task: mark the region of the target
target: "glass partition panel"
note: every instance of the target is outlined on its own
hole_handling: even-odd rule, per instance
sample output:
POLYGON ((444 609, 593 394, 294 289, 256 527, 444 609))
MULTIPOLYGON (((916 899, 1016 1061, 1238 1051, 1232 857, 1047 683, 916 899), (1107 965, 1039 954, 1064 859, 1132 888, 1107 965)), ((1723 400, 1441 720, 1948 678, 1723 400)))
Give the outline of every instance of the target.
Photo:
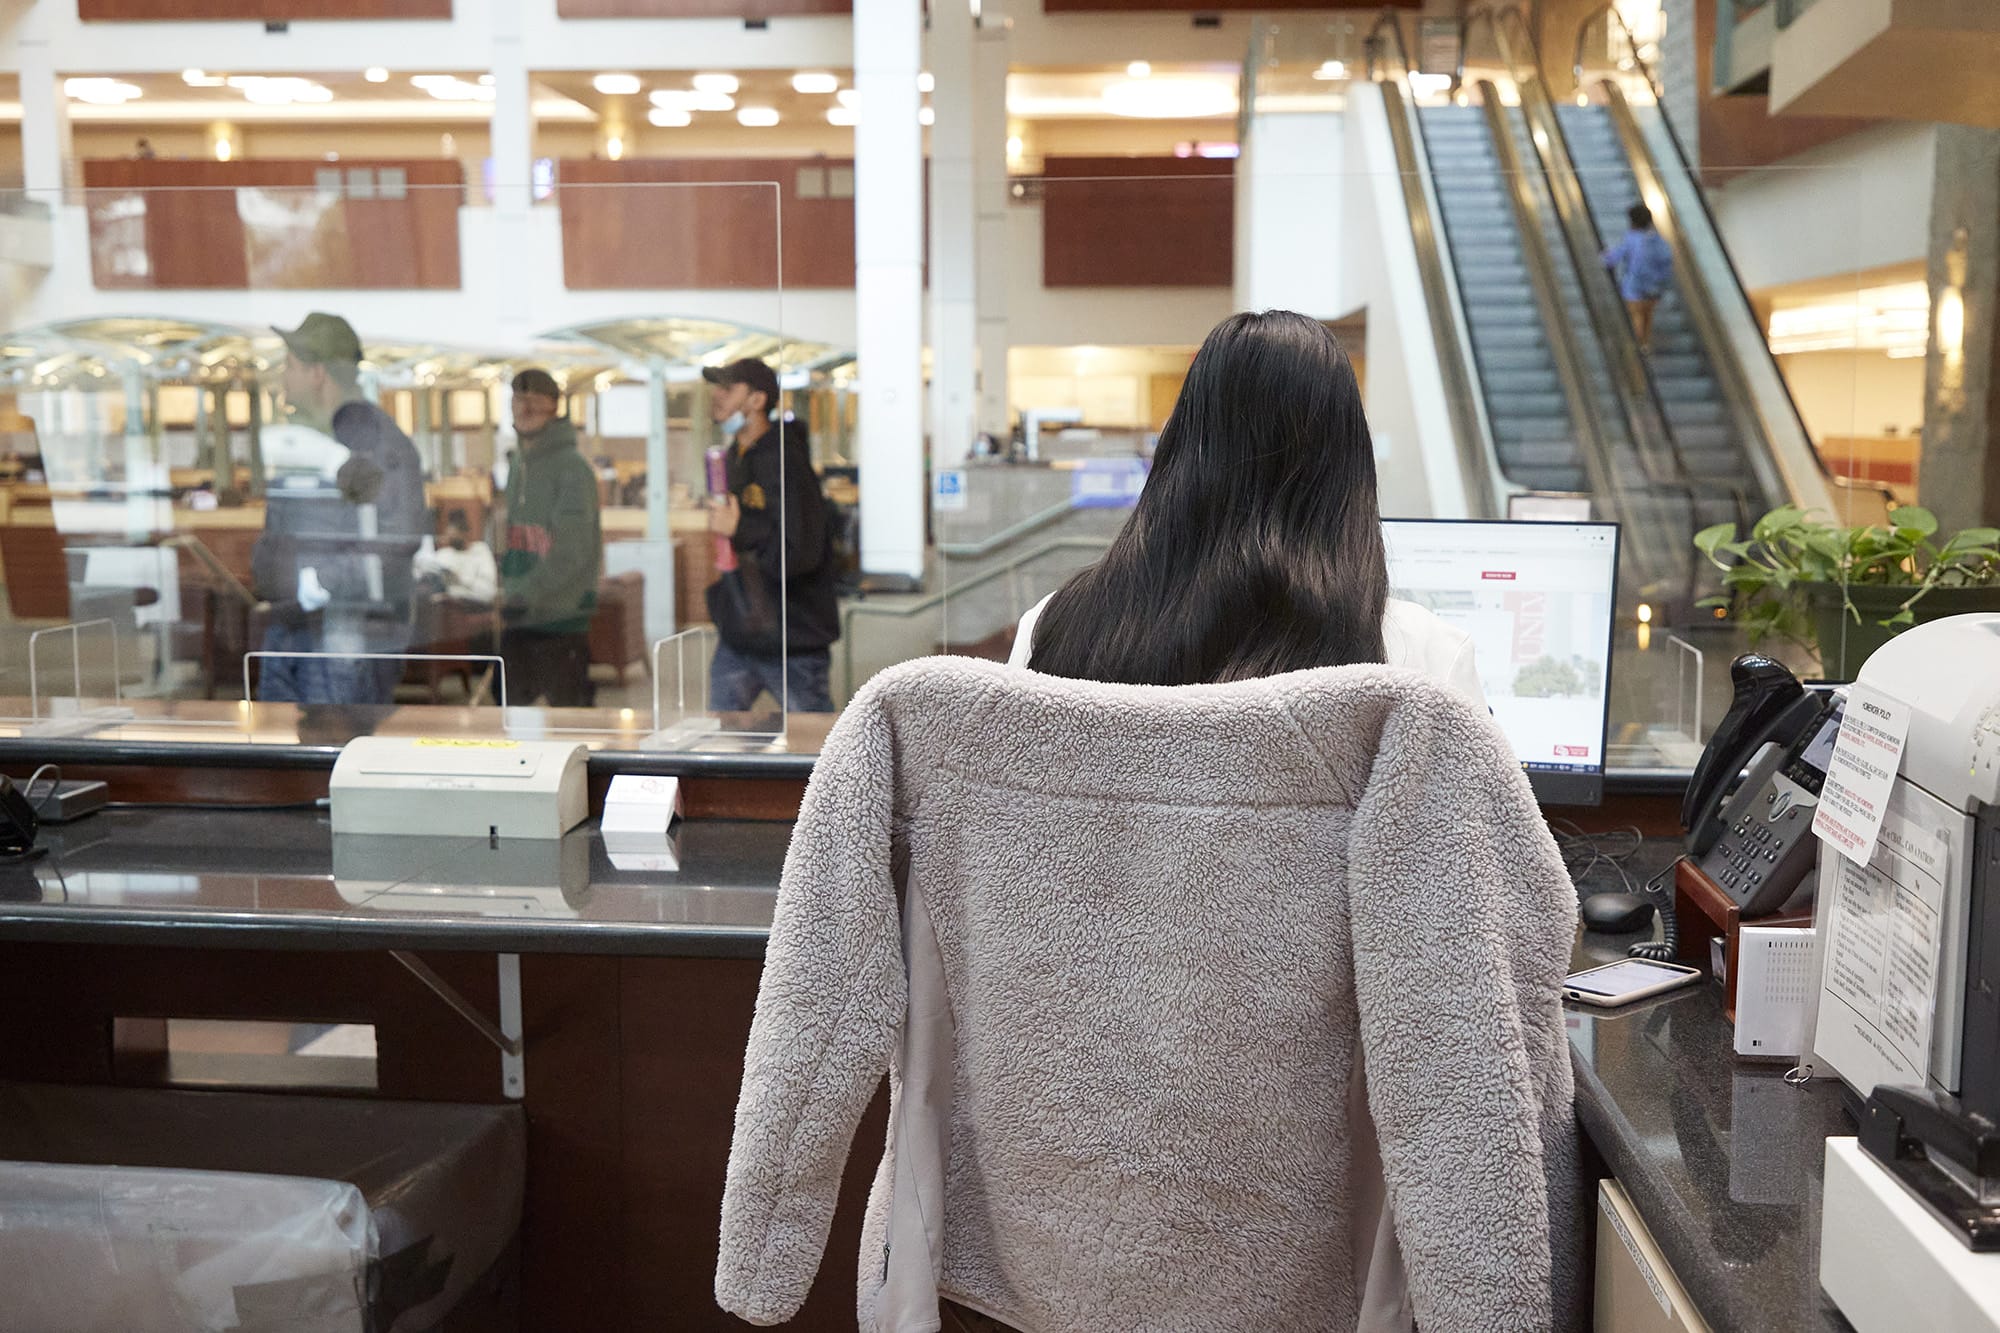
POLYGON ((465 187, 414 169, 335 163, 304 175, 249 162, 238 186, 176 185, 177 162, 147 160, 131 182, 10 201, 4 219, 41 229, 52 268, 0 338, 0 548, 7 598, 0 633, 0 727, 103 737, 333 743, 362 731, 570 736, 601 747, 783 748, 789 708, 808 707, 789 657, 798 622, 801 551, 801 509, 829 533, 812 457, 834 458, 852 424, 850 325, 839 308, 787 308, 782 199, 797 192, 787 163, 688 181, 646 162, 602 163, 555 182, 549 206, 468 208, 465 187), (661 641, 679 642, 665 718, 652 679, 661 641))

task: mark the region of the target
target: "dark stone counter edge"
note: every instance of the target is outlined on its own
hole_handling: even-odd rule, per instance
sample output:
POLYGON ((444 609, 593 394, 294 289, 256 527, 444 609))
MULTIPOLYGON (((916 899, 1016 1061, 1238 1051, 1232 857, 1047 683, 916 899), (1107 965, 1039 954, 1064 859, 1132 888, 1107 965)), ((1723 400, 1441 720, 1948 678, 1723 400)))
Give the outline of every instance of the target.
POLYGON ((46 906, 15 910, 0 904, 0 942, 337 951, 414 950, 530 954, 587 954, 627 956, 762 959, 769 931, 767 927, 688 924, 643 925, 615 922, 487 920, 483 919, 358 917, 337 914, 204 911, 186 913, 46 906))
MULTIPOLYGON (((0 765, 54 764, 311 771, 332 771, 341 747, 326 745, 96 740, 84 738, 0 737, 0 765)), ((596 776, 622 773, 667 776, 730 778, 808 778, 816 757, 808 754, 730 754, 597 750, 589 752, 589 771, 596 776)))
MULTIPOLYGON (((315 771, 332 771, 341 747, 326 745, 96 740, 85 738, 0 737, 0 765, 54 764, 315 771)), ((813 772, 815 754, 716 754, 691 752, 594 750, 589 753, 589 772, 600 777, 619 773, 681 777, 805 779, 813 772)), ((1681 795, 1690 775, 1661 770, 1609 772, 1604 782, 1607 794, 1636 796, 1681 795)))

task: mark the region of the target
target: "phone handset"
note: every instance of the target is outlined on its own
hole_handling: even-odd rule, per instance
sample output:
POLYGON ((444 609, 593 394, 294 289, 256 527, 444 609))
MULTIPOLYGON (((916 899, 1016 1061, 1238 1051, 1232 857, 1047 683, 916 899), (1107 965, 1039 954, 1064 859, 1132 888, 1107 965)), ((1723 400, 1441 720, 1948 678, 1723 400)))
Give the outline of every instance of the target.
POLYGON ((1688 831, 1688 852, 1698 858, 1712 847, 1724 830, 1721 814, 1734 779, 1752 760, 1758 750, 1780 730, 1788 712, 1806 694, 1802 685, 1782 664, 1760 654, 1746 653, 1730 664, 1733 701, 1698 762, 1684 798, 1680 821, 1688 831))

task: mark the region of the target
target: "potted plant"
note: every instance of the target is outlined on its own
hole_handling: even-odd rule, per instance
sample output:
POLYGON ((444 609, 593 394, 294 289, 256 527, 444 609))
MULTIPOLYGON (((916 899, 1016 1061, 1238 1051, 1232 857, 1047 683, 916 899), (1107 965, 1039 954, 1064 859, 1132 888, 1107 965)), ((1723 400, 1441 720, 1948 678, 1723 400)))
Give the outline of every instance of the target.
POLYGON ((1721 570, 1726 594, 1703 600, 1702 607, 1729 607, 1749 631, 1753 645, 1777 637, 1815 653, 1828 680, 1850 680, 1870 653, 1911 624, 1973 611, 2000 609, 2000 528, 1967 528, 1940 543, 1938 521, 1929 510, 1908 505, 1890 511, 1889 523, 1842 527, 1795 506, 1782 506, 1761 517, 1746 540, 1739 541, 1734 523, 1705 528, 1693 538, 1699 551, 1721 570))

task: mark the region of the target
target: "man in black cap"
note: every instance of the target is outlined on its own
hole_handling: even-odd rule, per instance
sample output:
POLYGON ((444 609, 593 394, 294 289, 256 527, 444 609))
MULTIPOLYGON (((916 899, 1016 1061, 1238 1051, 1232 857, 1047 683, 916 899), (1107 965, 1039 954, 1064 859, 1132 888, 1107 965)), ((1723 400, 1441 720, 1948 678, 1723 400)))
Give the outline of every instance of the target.
POLYGON ((509 467, 506 488, 506 541, 501 563, 502 656, 505 662, 508 703, 531 706, 545 697, 553 707, 589 707, 594 699, 589 676, 589 624, 595 609, 603 550, 597 473, 578 450, 574 425, 560 414, 562 389, 548 371, 529 367, 513 379, 512 416, 519 443, 509 467))
POLYGON ((362 396, 359 384, 362 344, 347 320, 315 311, 294 330, 275 329, 288 350, 281 380, 292 420, 333 440, 331 478, 306 472, 276 477, 267 491, 266 526, 253 551, 253 582, 258 598, 270 604, 271 621, 262 646, 275 655, 261 659, 259 699, 307 704, 389 704, 404 664, 356 655, 407 652, 412 630, 413 558, 430 526, 420 460, 413 444, 385 411, 362 396))
POLYGON ((729 539, 738 568, 724 573, 707 591, 708 608, 721 638, 710 674, 710 708, 718 712, 745 712, 765 690, 795 712, 832 712, 829 647, 839 636, 835 565, 826 504, 801 429, 793 422, 772 419, 781 399, 775 371, 761 360, 744 359, 702 371, 712 387, 711 416, 721 427, 727 446, 727 490, 711 513, 711 530, 729 539))

